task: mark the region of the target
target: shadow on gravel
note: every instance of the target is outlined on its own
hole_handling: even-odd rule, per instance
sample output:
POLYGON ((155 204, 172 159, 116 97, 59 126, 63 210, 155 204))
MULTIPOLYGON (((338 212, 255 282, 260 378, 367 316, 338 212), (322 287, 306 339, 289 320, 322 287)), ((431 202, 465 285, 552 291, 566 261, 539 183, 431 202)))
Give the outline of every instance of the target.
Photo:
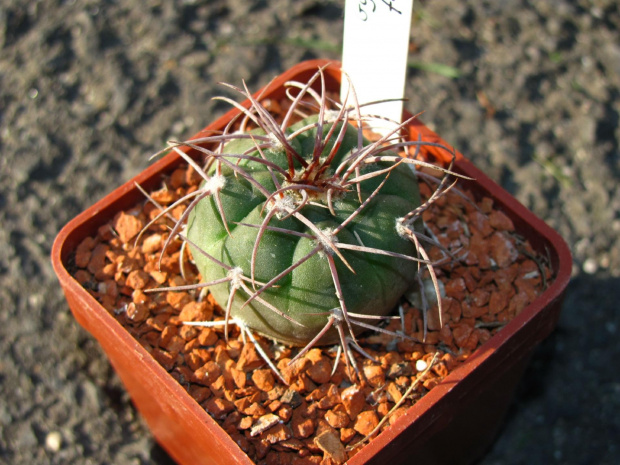
POLYGON ((176 465, 176 463, 159 444, 155 442, 152 447, 150 451, 150 456, 151 464, 156 465, 176 465))
POLYGON ((595 463, 613 463, 614 445, 620 432, 620 420, 613 413, 620 404, 620 384, 617 372, 617 362, 620 357, 620 346, 617 341, 620 324, 620 313, 617 309, 620 298, 620 279, 607 276, 579 274, 569 284, 558 327, 536 350, 520 384, 498 439, 487 456, 478 465, 527 463, 531 465, 554 463, 572 464, 595 463))

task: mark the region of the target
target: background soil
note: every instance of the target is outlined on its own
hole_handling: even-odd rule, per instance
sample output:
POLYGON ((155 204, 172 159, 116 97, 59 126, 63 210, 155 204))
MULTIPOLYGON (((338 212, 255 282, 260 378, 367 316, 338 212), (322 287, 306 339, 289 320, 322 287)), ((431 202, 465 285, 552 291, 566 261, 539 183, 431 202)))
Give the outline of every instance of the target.
MULTIPOLYGON (((0 0, 0 322, 0 425, 0 461, 8 463, 167 464, 171 461, 155 443, 98 346, 72 319, 48 259, 55 234, 69 219, 148 165, 147 157, 171 137, 191 136, 226 108, 210 98, 227 91, 216 84, 219 80, 238 84, 245 78, 253 90, 296 62, 314 57, 338 59, 342 30, 342 2, 311 0, 155 1, 42 1, 0 0)), ((481 464, 620 464, 620 377, 618 373, 620 317, 620 190, 616 189, 620 178, 620 12, 616 0, 475 1, 438 0, 415 2, 410 71, 407 86, 410 111, 426 110, 422 119, 564 236, 574 252, 574 275, 557 331, 537 352, 500 437, 481 464), (449 66, 459 77, 419 69, 434 62, 449 66)))

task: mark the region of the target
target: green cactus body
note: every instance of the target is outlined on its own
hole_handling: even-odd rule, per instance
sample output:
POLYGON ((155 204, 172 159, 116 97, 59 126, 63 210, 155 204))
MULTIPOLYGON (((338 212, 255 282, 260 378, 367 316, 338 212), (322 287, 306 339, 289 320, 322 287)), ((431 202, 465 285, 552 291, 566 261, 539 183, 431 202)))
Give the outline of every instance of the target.
MULTIPOLYGON (((343 308, 337 295, 327 253, 333 257, 347 313, 386 316, 395 306, 402 295, 413 284, 419 263, 401 258, 341 248, 340 252, 355 272, 351 271, 337 255, 327 248, 312 256, 261 293, 260 298, 295 320, 297 324, 281 316, 256 299, 244 306, 249 294, 240 288, 235 292, 230 316, 258 333, 290 345, 306 345, 326 326, 332 308, 343 308)), ((227 232, 215 198, 211 195, 201 200, 192 211, 187 221, 187 234, 194 259, 205 283, 225 278, 230 271, 205 256, 199 249, 250 277, 252 255, 259 229, 238 224, 243 223, 260 226, 269 211, 264 193, 245 178, 235 173, 229 166, 222 164, 220 170, 226 181, 220 192, 221 206, 231 234, 227 232)), ((421 203, 415 174, 409 165, 403 163, 393 168, 383 186, 361 212, 339 232, 334 240, 341 244, 361 245, 415 257, 417 253, 414 242, 400 236, 395 221, 416 209, 421 203)), ((319 245, 315 232, 294 216, 274 215, 268 225, 304 234, 300 235, 271 230, 265 230, 256 252, 254 274, 256 290, 309 253, 319 245)), ((356 184, 345 191, 333 196, 333 212, 327 207, 326 193, 307 190, 311 200, 298 212, 327 234, 339 227, 361 204, 356 184)), ((289 165, 284 149, 272 148, 251 152, 256 143, 249 139, 235 139, 225 145, 223 152, 229 154, 247 153, 256 158, 263 157, 287 170, 289 165)), ((272 176, 284 187, 285 179, 277 172, 270 172, 264 164, 251 159, 230 159, 272 194, 277 189, 272 176)), ((358 130, 348 124, 344 138, 328 169, 322 174, 323 178, 332 176, 336 168, 358 147, 358 130)), ((289 142, 296 152, 310 163, 318 130, 314 127, 301 133, 289 142)), ((230 296, 231 281, 209 287, 217 302, 225 309, 230 296)), ((359 182, 362 201, 369 197, 387 176, 383 174, 359 182)), ((381 162, 363 165, 360 175, 390 167, 394 162, 381 162)), ((316 116, 300 121, 286 130, 287 135, 318 120, 316 116)), ((333 326, 320 340, 321 344, 334 343, 339 337, 333 326)), ((301 198, 300 191, 292 189, 286 192, 293 204, 301 198)), ((327 156, 333 144, 330 140, 323 151, 323 157, 327 156)), ((295 161, 295 173, 303 172, 302 165, 295 161)), ((331 125, 325 122, 322 134, 327 133, 331 125)), ((265 135, 262 130, 253 130, 254 135, 265 135)))

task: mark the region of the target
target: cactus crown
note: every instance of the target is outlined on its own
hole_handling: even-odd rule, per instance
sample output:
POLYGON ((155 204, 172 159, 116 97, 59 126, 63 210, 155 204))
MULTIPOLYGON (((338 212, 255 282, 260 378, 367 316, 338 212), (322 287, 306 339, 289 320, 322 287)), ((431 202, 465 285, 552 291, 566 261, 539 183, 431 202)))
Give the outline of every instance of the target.
MULTIPOLYGON (((188 205, 167 239, 181 238, 188 245, 204 282, 189 287, 208 288, 225 311, 224 321, 199 323, 205 325, 223 325, 236 324, 253 339, 253 331, 287 344, 301 346, 298 357, 317 344, 339 343, 349 364, 351 347, 363 352, 355 337, 363 330, 387 331, 376 325, 389 316, 405 292, 420 279, 419 267, 426 267, 438 293, 437 280, 423 242, 434 242, 423 234, 421 215, 427 205, 448 188, 446 178, 436 180, 437 191, 424 205, 420 202, 415 165, 428 165, 417 157, 420 147, 434 143, 403 140, 398 134, 411 120, 398 124, 393 131, 370 142, 363 136, 366 125, 377 118, 364 114, 354 95, 341 104, 328 97, 323 70, 319 69, 307 83, 287 82, 288 108, 278 120, 243 85, 243 89, 228 85, 251 102, 247 109, 229 98, 219 97, 241 111, 222 133, 169 144, 171 148, 187 160, 204 179, 200 188, 162 211, 162 215, 182 202, 188 205), (185 145, 205 154, 205 163, 200 165, 180 149, 185 145), (405 158, 395 152, 414 146, 415 154, 405 158)), ((393 337, 409 338, 399 331, 393 337)))

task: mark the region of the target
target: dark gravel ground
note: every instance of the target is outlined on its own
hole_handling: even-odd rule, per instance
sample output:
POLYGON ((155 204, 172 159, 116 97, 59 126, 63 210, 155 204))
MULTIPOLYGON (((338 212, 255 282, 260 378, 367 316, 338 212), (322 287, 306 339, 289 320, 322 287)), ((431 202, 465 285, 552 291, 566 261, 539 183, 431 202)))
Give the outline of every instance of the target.
MULTIPOLYGON (((0 461, 18 464, 165 464, 171 461, 154 442, 98 346, 72 319, 48 259, 54 235, 68 220, 147 165, 147 155, 159 149, 169 136, 190 136, 225 109, 209 98, 222 91, 215 83, 246 81, 254 89, 300 60, 318 57, 338 59, 342 28, 342 2, 311 0, 156 1, 0 0, 0 274, 0 425, 0 461)), ((407 84, 410 111, 425 110, 424 120, 566 238, 575 256, 573 278, 557 332, 538 349, 499 439, 481 464, 620 464, 620 377, 618 373, 620 318, 620 191, 616 188, 620 177, 620 12, 616 0, 416 1, 410 59, 420 63, 441 63, 460 71, 457 79, 412 67, 407 84)))

